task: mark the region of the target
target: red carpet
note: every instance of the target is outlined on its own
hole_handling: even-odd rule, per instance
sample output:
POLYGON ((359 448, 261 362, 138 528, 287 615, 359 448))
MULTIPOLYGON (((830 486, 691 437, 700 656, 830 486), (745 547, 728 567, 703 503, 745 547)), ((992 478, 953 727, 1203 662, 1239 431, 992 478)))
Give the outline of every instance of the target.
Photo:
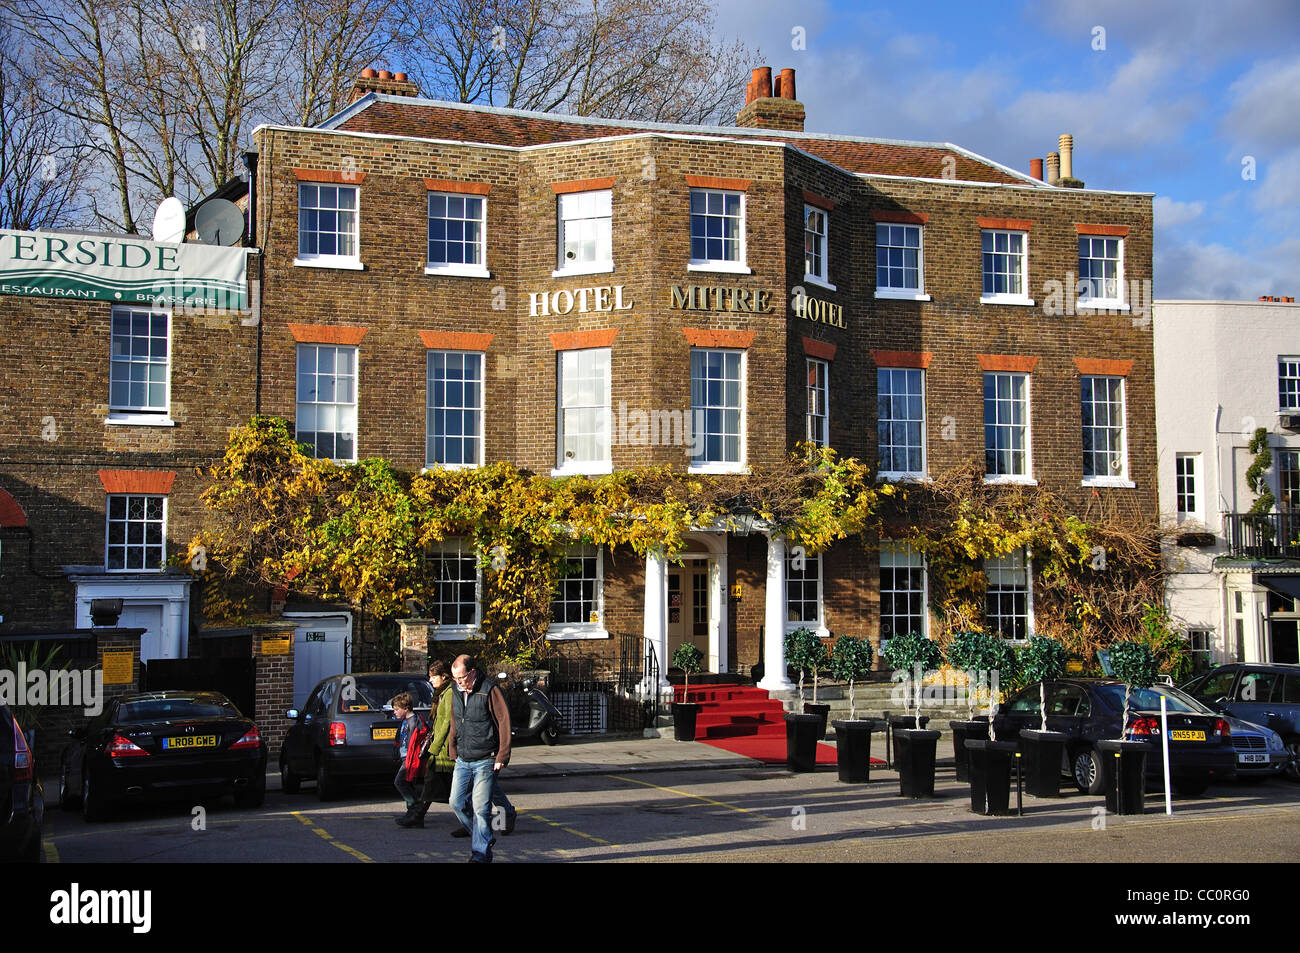
MULTIPOLYGON (((769 764, 785 765, 787 758, 786 733, 783 704, 770 698, 767 691, 748 686, 726 685, 705 685, 691 688, 688 700, 702 705, 697 717, 695 740, 725 750, 769 764)), ((833 765, 837 764, 836 748, 820 742, 817 747, 816 764, 833 765)), ((675 686, 675 701, 683 701, 683 687, 675 686)), ((884 765, 883 761, 872 757, 872 764, 884 765)))

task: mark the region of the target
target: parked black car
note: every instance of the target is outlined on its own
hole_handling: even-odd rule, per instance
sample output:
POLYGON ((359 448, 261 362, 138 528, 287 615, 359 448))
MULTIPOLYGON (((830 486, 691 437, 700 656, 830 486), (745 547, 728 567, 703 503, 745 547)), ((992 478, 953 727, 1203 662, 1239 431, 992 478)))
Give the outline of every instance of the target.
POLYGON ((1292 779, 1300 780, 1300 665, 1285 663, 1258 664, 1252 663, 1233 663, 1220 666, 1182 686, 1183 690, 1210 708, 1267 728, 1279 734, 1291 755, 1286 771, 1292 779))
MULTIPOLYGON (((1236 758, 1228 720, 1176 689, 1160 685, 1133 691, 1124 738, 1146 742, 1149 746, 1146 768, 1148 786, 1162 783, 1163 773, 1160 728, 1160 694, 1168 698, 1170 766, 1174 789, 1186 796, 1200 795, 1212 782, 1235 777, 1236 758)), ((1072 775, 1079 790, 1093 794, 1103 793, 1101 755, 1096 746, 1099 741, 1120 738, 1120 724, 1124 710, 1125 684, 1116 680, 1066 679, 1046 683, 1047 729, 1068 734, 1061 773, 1072 775)), ((996 736, 1003 741, 1018 741, 1020 729, 1040 727, 1040 683, 1034 683, 1012 696, 1000 710, 994 722, 996 736)))
POLYGON ((397 771, 398 751, 395 741, 399 727, 391 708, 391 699, 400 692, 412 693, 416 711, 427 720, 432 705, 432 686, 423 675, 408 673, 373 673, 334 676, 317 683, 301 712, 291 708, 285 715, 295 721, 287 733, 280 755, 281 788, 288 794, 298 793, 302 780, 315 779, 320 800, 336 797, 341 779, 391 779, 397 771))
POLYGON ((0 705, 0 806, 7 807, 0 814, 0 861, 38 862, 40 858, 44 810, 43 794, 35 770, 34 760, 20 725, 7 707, 0 705))
POLYGON ((68 732, 75 740, 61 754, 60 799, 65 810, 80 806, 86 821, 102 820, 121 802, 165 800, 185 796, 214 796, 233 793, 237 807, 258 807, 265 798, 267 748, 254 722, 244 716, 223 694, 198 691, 162 691, 124 694, 111 702, 83 728, 68 732))

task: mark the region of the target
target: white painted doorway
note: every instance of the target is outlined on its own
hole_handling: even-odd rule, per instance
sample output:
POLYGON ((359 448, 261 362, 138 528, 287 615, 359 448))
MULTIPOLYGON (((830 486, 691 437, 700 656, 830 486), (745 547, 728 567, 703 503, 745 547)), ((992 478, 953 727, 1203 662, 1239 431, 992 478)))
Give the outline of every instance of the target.
POLYGON ((299 623, 294 635, 294 706, 302 710, 311 691, 322 679, 349 671, 347 647, 351 632, 351 615, 347 613, 284 613, 285 618, 299 623))

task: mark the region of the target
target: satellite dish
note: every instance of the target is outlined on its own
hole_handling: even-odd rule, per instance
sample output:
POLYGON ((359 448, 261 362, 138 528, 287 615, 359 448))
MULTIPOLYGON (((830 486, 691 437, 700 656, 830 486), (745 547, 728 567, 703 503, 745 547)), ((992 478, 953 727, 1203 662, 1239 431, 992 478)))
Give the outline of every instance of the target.
POLYGON ((183 242, 186 231, 186 211, 182 202, 177 197, 168 197, 160 203, 155 213, 152 230, 152 238, 158 242, 176 244, 183 242))
POLYGON ((200 241, 206 244, 231 246, 237 244, 243 236, 245 222, 243 212, 234 203, 224 199, 212 199, 199 206, 195 216, 195 227, 200 241))

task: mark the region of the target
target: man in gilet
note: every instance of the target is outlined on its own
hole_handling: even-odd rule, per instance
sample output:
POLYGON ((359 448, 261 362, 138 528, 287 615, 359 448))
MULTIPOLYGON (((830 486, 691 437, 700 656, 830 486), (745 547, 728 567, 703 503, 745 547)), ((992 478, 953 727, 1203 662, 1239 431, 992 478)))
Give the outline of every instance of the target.
POLYGON ((451 671, 455 684, 453 699, 452 724, 448 744, 449 753, 455 760, 450 803, 461 824, 471 833, 471 862, 491 862, 493 842, 491 795, 495 776, 509 761, 511 738, 510 716, 504 695, 494 682, 476 668, 473 658, 462 654, 453 663, 451 671))

